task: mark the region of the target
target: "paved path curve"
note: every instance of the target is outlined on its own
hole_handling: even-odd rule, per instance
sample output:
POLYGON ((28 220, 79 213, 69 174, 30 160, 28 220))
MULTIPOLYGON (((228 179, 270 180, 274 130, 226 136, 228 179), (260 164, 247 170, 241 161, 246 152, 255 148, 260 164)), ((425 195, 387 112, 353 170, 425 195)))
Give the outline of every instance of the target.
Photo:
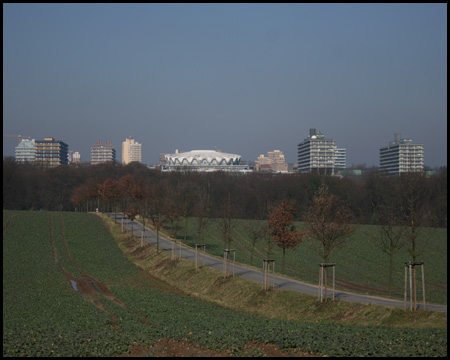
MULTIPOLYGON (((372 304, 387 306, 403 307, 405 302, 401 301, 373 296, 357 294, 336 290, 335 293, 335 299, 352 302, 372 304)), ((292 279, 275 275, 275 287, 291 290, 318 296, 318 286, 313 285, 292 279)), ((235 275, 243 277, 256 282, 263 283, 263 271, 240 265, 235 265, 235 275)), ((206 254, 202 260, 205 266, 216 268, 223 271, 223 260, 217 258, 206 254)), ((110 213, 109 216, 116 219, 119 224, 123 224, 127 231, 131 231, 131 221, 120 213, 110 213)), ((181 257, 195 262, 195 251, 191 248, 181 245, 181 257)), ((172 250, 172 241, 167 239, 160 235, 159 238, 159 245, 160 249, 171 252, 172 250)), ((156 245, 156 233, 152 230, 146 227, 145 234, 145 240, 150 243, 156 245)), ((143 232, 143 225, 136 221, 133 221, 133 232, 136 236, 141 237, 143 232)), ((426 309, 431 310, 447 312, 447 305, 426 304, 426 309)), ((423 303, 418 303, 418 309, 423 308, 423 303)), ((329 291, 328 297, 332 297, 332 291, 329 291)), ((410 306, 408 301, 407 306, 410 306)))

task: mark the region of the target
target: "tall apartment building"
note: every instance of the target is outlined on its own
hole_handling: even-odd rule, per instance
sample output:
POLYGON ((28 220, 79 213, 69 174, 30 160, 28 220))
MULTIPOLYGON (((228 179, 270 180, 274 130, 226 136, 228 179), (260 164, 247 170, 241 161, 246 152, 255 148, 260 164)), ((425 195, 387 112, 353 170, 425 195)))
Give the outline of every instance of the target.
POLYGON ((68 145, 62 141, 53 139, 52 137, 45 137, 44 140, 36 140, 35 143, 36 147, 36 151, 35 164, 39 166, 46 167, 53 167, 61 165, 68 165, 68 145))
POLYGON ((257 171, 259 171, 263 168, 262 165, 269 165, 272 170, 276 172, 288 172, 288 166, 285 162, 285 158, 283 152, 279 150, 275 150, 271 152, 268 152, 268 156, 266 158, 262 153, 255 162, 255 166, 257 171))
POLYGON ((26 139, 22 138, 21 141, 17 147, 15 147, 15 161, 19 163, 26 163, 24 162, 34 163, 36 158, 36 146, 35 139, 26 139))
POLYGON ((387 171, 389 174, 398 175, 405 172, 422 172, 424 169, 424 148, 423 144, 413 144, 411 139, 401 139, 401 134, 397 132, 394 136, 394 141, 391 141, 387 147, 380 148, 380 171, 387 171))
POLYGON ((107 140, 104 145, 100 140, 97 140, 95 144, 91 148, 91 164, 94 165, 109 162, 116 162, 116 152, 110 140, 107 140))
POLYGON ((126 139, 122 144, 122 164, 126 165, 132 162, 142 162, 142 144, 135 142, 135 141, 131 136, 130 138, 126 138, 126 139))
POLYGON ((326 174, 334 174, 336 166, 335 161, 335 154, 336 148, 334 139, 325 139, 325 136, 315 129, 309 129, 309 136, 302 141, 298 146, 298 171, 305 172, 316 172, 326 174))

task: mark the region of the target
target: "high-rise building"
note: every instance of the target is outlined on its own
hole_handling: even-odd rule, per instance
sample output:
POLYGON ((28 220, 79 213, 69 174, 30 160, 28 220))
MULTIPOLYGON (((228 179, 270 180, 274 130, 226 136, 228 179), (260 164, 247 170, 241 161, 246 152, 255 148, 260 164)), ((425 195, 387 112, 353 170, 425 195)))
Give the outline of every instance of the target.
POLYGON ((398 174, 406 172, 422 172, 424 169, 424 148, 423 144, 413 144, 411 139, 401 139, 401 134, 397 132, 394 136, 394 141, 391 141, 387 147, 380 148, 380 171, 386 171, 390 174, 398 175, 398 174))
POLYGON ((335 151, 335 169, 337 170, 341 170, 346 168, 346 149, 344 148, 336 148, 335 151))
POLYGON ((298 171, 305 172, 315 172, 327 174, 334 174, 336 166, 335 161, 335 154, 336 148, 334 139, 325 139, 325 136, 315 129, 310 129, 308 138, 303 139, 305 140, 298 145, 298 171))
POLYGON ((74 150, 71 150, 71 148, 68 152, 68 162, 70 165, 73 161, 73 156, 74 150))
POLYGON ((69 150, 68 158, 69 164, 72 164, 79 163, 81 159, 80 153, 73 150, 69 150))
POLYGON ((93 165, 110 162, 116 162, 116 152, 110 140, 107 140, 104 145, 100 140, 97 140, 95 144, 91 148, 91 164, 93 165))
POLYGON ((142 147, 140 143, 136 142, 135 141, 131 136, 130 138, 126 138, 126 139, 122 144, 122 164, 126 165, 132 162, 142 162, 142 147))
POLYGON ((73 162, 75 163, 79 163, 81 160, 81 156, 79 152, 74 152, 73 155, 73 162))
POLYGON ((17 147, 15 147, 15 161, 19 163, 26 163, 24 162, 34 163, 36 158, 36 146, 35 139, 26 139, 22 138, 21 141, 17 147))
POLYGON ((35 140, 36 148, 36 153, 35 164, 39 166, 46 167, 53 167, 61 165, 68 165, 68 145, 62 141, 53 139, 52 137, 45 137, 44 140, 35 140))
POLYGON ((267 168, 276 172, 288 172, 288 166, 285 162, 285 158, 283 152, 279 150, 273 150, 275 151, 268 152, 268 156, 266 158, 262 153, 255 162, 255 166, 257 171, 267 168))

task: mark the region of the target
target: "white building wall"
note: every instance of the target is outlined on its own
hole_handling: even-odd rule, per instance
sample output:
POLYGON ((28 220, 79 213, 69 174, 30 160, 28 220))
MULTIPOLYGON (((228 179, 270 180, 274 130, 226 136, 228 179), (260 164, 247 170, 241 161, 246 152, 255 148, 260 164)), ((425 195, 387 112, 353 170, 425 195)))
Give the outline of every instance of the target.
POLYGON ((27 162, 34 162, 36 158, 36 148, 35 139, 22 139, 20 143, 15 149, 15 161, 20 163, 27 162))
POLYGON ((384 170, 391 174, 397 175, 406 172, 420 172, 424 171, 424 146, 421 144, 413 144, 411 139, 400 139, 400 134, 395 134, 395 141, 390 142, 389 146, 380 148, 380 170, 384 170))

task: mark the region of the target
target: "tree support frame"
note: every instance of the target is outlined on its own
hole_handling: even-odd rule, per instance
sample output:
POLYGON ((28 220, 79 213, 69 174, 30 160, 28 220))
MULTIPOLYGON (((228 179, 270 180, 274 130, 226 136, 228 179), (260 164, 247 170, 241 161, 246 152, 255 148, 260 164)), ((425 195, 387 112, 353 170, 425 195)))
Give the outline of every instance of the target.
POLYGON ((272 265, 272 288, 276 287, 275 286, 275 279, 273 275, 274 275, 275 269, 275 260, 273 259, 263 259, 263 266, 264 280, 263 289, 265 290, 269 290, 270 286, 270 265, 272 265))
POLYGON ((421 266, 422 278, 423 308, 426 309, 425 293, 424 270, 424 261, 409 261, 405 263, 405 273, 404 304, 404 308, 407 309, 407 298, 408 278, 407 273, 409 269, 409 280, 410 302, 410 311, 417 310, 416 292, 415 273, 415 266, 421 266), (413 271, 414 273, 414 283, 413 280, 413 271), (414 301, 413 298, 413 291, 414 293, 414 301), (414 289, 412 288, 414 284, 414 289))
MULTIPOLYGON (((318 299, 321 303, 323 300, 323 293, 322 289, 325 287, 323 282, 324 272, 324 268, 331 267, 333 268, 333 293, 332 300, 335 300, 335 263, 320 263, 319 266, 319 278, 318 295, 318 299)), ((325 281, 327 282, 327 274, 325 277, 325 281)))

